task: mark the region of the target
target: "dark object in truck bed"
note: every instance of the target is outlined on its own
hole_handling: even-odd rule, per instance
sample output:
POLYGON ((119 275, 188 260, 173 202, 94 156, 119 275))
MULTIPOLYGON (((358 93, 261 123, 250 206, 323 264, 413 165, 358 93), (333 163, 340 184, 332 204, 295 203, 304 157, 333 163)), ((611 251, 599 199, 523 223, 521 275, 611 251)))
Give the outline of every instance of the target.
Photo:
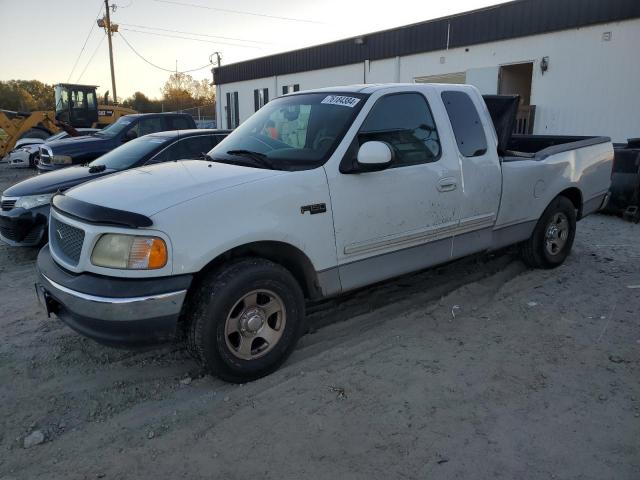
POLYGON ((614 147, 615 156, 610 189, 611 197, 606 211, 613 213, 620 214, 626 211, 629 207, 640 206, 640 139, 630 139, 627 145, 614 147))

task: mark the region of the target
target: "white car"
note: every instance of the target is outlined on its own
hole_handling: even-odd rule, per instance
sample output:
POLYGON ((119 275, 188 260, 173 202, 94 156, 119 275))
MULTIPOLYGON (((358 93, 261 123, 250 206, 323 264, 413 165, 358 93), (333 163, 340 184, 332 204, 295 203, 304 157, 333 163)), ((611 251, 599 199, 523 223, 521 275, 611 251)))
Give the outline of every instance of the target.
MULTIPOLYGON (((39 147, 46 142, 66 138, 70 135, 63 131, 49 137, 45 140, 36 138, 24 138, 17 141, 15 147, 6 157, 10 167, 20 168, 29 167, 35 167, 35 166, 39 152, 39 147)), ((99 131, 99 129, 89 128, 78 128, 77 131, 87 135, 94 132, 99 131)))
POLYGON ((511 136, 518 97, 482 97, 474 86, 394 84, 324 89, 291 94, 272 100, 208 153, 208 160, 170 162, 139 168, 93 181, 52 197, 49 243, 38 255, 39 293, 47 308, 74 329, 107 344, 129 345, 158 342, 184 334, 188 347, 210 372, 230 381, 243 382, 270 373, 286 359, 304 330, 305 300, 332 296, 475 253, 520 243, 525 263, 540 268, 556 268, 569 255, 576 231, 576 221, 601 208, 607 199, 613 158, 611 139, 600 137, 511 136))

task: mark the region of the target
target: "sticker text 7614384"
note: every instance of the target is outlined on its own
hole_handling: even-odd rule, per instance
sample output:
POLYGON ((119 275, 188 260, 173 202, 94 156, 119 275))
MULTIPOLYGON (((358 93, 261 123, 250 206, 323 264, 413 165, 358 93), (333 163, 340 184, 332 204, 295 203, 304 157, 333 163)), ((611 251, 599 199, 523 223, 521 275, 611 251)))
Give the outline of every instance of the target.
POLYGON ((338 105, 347 107, 351 108, 355 107, 360 100, 359 98, 346 96, 330 95, 324 98, 321 102, 323 104, 338 105))

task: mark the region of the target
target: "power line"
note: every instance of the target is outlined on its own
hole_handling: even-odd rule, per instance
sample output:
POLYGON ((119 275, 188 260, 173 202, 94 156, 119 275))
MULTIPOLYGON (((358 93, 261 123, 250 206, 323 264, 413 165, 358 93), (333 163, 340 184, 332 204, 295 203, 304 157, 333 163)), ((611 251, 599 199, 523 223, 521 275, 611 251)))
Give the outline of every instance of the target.
MULTIPOLYGON (((84 51, 88 41, 96 25, 95 19, 92 23, 92 24, 91 28, 86 38, 79 54, 68 77, 67 81, 68 83, 70 79, 77 66, 78 63, 84 51)), ((99 16, 102 9, 102 2, 100 2, 100 7, 98 12, 96 16, 97 17, 99 16)))
POLYGON ((324 24, 324 22, 296 18, 273 15, 252 12, 214 7, 204 5, 181 2, 170 0, 152 0, 159 3, 164 3, 177 5, 219 11, 227 13, 231 13, 276 19, 290 21, 318 24, 324 24))
POLYGON ((139 28, 169 32, 185 34, 190 35, 201 36, 213 38, 218 38, 222 39, 240 41, 253 43, 264 44, 269 44, 268 42, 252 40, 240 38, 222 36, 206 34, 190 32, 177 30, 167 29, 158 27, 154 27, 132 24, 120 23, 120 25, 139 28))
POLYGON ((85 67, 80 75, 76 81, 77 82, 79 82, 82 77, 98 51, 104 40, 106 36, 106 34, 101 37, 100 41, 91 56, 85 67))
POLYGON ((261 49, 260 47, 249 45, 245 45, 226 42, 220 41, 211 41, 207 40, 188 37, 166 34, 144 31, 128 28, 123 28, 119 29, 122 30, 151 35, 173 38, 183 39, 195 41, 212 44, 236 46, 236 47, 256 49, 261 49))
POLYGON ((167 69, 159 66, 155 64, 147 59, 136 50, 120 32, 120 36, 130 49, 141 59, 148 64, 160 70, 172 73, 188 73, 204 69, 210 67, 211 64, 204 65, 204 66, 179 72, 174 69, 167 69))

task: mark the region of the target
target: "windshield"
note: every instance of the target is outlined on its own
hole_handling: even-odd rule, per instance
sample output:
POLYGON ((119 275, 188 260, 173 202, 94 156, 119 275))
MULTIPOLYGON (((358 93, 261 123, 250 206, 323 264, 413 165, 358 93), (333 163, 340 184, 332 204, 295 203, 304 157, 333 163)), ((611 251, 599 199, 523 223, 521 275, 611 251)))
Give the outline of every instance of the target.
POLYGON ((92 167, 104 165, 106 169, 122 170, 130 168, 150 154, 159 149, 167 142, 167 139, 150 136, 145 136, 130 141, 98 158, 88 165, 92 167))
POLYGON ((60 132, 56 134, 47 138, 46 141, 50 141, 62 139, 67 137, 69 135, 65 132, 60 132))
POLYGON ((263 156, 277 169, 289 169, 293 170, 313 168, 322 164, 328 159, 364 103, 365 95, 350 93, 340 94, 318 93, 309 93, 278 98, 265 105, 207 154, 214 159, 227 162, 235 161, 247 163, 246 154, 249 152, 263 156))
POLYGON ((132 119, 125 116, 120 118, 112 124, 95 133, 96 136, 114 137, 116 136, 126 129, 132 123, 132 119))

